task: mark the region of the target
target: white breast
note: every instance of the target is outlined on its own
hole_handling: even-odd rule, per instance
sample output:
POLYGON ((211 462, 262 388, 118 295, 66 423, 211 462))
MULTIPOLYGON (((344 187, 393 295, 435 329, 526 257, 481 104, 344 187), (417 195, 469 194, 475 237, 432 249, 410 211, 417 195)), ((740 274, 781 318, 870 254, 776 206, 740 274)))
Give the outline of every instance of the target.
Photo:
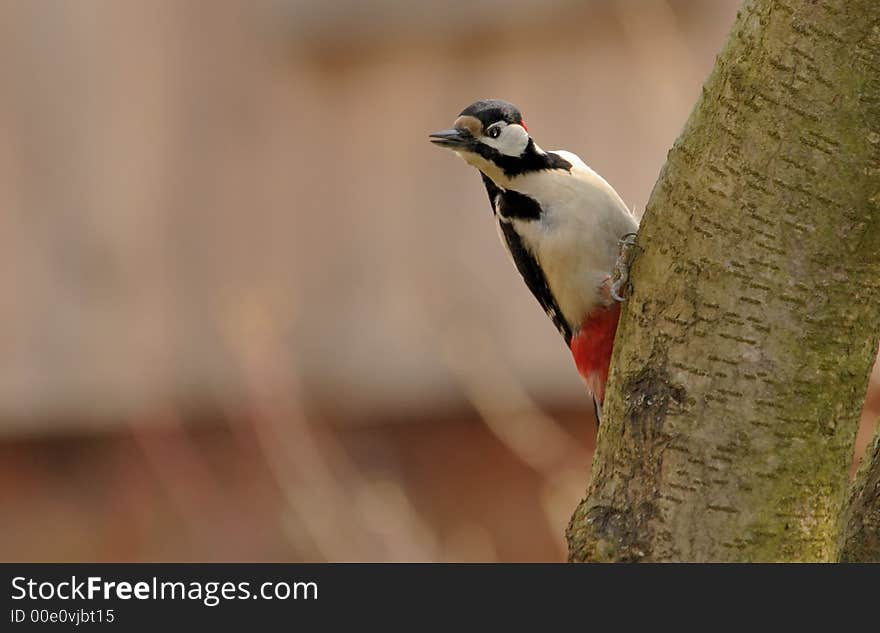
POLYGON ((543 211, 541 219, 536 221, 512 220, 525 245, 538 259, 552 292, 566 320, 575 328, 581 324, 585 316, 606 299, 598 290, 612 273, 618 250, 618 240, 626 234, 637 231, 638 223, 614 189, 575 155, 564 151, 555 151, 573 165, 570 173, 561 170, 534 172, 508 179, 498 185, 530 196, 538 201, 543 211))

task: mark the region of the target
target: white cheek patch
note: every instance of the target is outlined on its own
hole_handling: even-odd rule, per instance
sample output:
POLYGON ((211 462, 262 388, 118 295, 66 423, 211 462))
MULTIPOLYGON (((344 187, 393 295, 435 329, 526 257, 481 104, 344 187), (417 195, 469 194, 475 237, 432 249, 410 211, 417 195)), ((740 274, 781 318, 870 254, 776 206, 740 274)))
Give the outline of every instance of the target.
POLYGON ((500 135, 496 138, 492 138, 487 136, 481 140, 485 144, 496 149, 503 154, 510 156, 520 156, 526 148, 528 144, 529 138, 528 132, 520 125, 516 124, 510 124, 503 128, 500 135))

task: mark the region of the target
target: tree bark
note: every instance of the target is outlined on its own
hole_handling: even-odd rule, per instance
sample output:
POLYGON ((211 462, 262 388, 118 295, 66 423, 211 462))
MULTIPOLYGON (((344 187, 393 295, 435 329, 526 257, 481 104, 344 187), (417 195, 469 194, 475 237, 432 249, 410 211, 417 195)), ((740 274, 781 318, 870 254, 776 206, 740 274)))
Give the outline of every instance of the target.
POLYGON ((876 0, 746 0, 691 117, 669 154, 646 210, 638 238, 641 249, 632 267, 632 290, 621 317, 591 483, 567 531, 571 561, 631 561, 832 561, 839 557, 838 522, 845 497, 857 423, 880 330, 880 4, 876 0))
POLYGON ((872 442, 868 447, 855 482, 851 490, 842 521, 840 556, 841 562, 880 562, 880 429, 879 427, 872 442))

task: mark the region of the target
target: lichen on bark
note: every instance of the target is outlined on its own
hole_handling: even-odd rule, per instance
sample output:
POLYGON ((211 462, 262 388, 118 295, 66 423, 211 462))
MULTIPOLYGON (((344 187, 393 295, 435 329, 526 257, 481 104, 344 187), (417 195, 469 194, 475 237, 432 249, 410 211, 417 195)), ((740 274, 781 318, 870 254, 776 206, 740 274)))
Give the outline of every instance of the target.
POLYGON ((837 560, 838 520, 846 493, 846 474, 880 325, 880 3, 870 0, 810 2, 751 0, 744 4, 700 98, 655 185, 639 232, 640 251, 632 267, 632 291, 621 318, 593 473, 586 496, 572 518, 567 534, 571 560, 837 560))

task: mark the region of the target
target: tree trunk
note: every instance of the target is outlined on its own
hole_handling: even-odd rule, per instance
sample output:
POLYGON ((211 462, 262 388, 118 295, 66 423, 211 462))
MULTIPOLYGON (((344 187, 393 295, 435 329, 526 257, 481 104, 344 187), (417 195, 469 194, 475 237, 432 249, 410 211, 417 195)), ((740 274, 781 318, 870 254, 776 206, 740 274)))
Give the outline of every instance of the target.
POLYGON ((587 494, 572 518, 567 534, 571 560, 830 561, 839 558, 838 521, 846 493, 848 467, 880 326, 880 3, 876 0, 747 0, 685 129, 671 151, 648 204, 638 239, 641 247, 632 268, 632 291, 621 319, 592 477, 587 494))
POLYGON ((861 467, 851 491, 842 522, 841 547, 840 558, 841 562, 880 562, 880 428, 878 428, 873 441, 866 451, 861 467))

